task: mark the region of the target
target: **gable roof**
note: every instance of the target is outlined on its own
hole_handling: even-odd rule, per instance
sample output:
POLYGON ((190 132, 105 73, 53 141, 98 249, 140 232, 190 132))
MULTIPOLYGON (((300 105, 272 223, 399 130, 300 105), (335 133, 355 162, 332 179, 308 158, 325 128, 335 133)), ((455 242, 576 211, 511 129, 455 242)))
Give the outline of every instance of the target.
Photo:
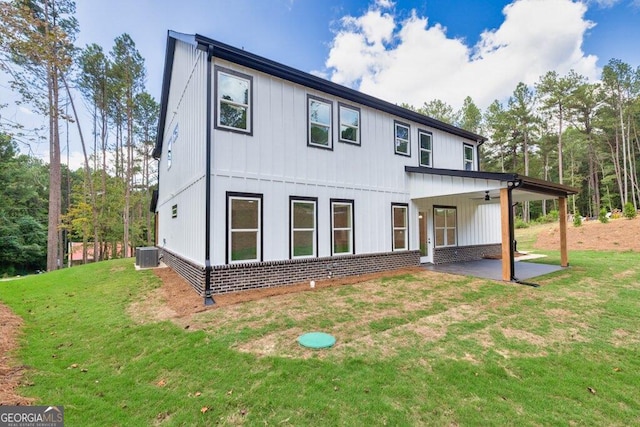
POLYGON ((162 151, 162 144, 166 115, 167 103, 173 65, 176 39, 196 46, 200 49, 210 52, 212 56, 238 64, 294 83, 348 100, 425 126, 443 131, 469 140, 483 143, 487 138, 385 101, 288 66, 248 52, 198 34, 190 35, 169 31, 168 35, 160 107, 160 114, 156 144, 152 156, 158 160, 162 151))

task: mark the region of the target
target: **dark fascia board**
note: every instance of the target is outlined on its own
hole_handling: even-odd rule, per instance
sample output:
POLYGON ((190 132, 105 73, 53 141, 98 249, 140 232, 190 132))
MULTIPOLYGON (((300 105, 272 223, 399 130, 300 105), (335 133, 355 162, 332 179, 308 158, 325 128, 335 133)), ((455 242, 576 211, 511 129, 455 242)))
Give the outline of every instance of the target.
POLYGON ((171 82, 174 58, 176 39, 187 43, 196 45, 195 38, 193 35, 189 35, 172 31, 168 31, 165 58, 160 104, 160 113, 158 123, 156 142, 152 155, 154 159, 159 159, 162 151, 162 143, 164 135, 164 129, 166 122, 168 96, 171 82))
POLYGON ((555 183, 515 173, 508 173, 458 170, 446 169, 439 169, 424 167, 405 166, 405 172, 446 176, 453 176, 467 178, 474 178, 492 180, 504 182, 511 182, 518 183, 516 189, 550 195, 558 197, 566 197, 569 195, 577 194, 579 190, 573 187, 555 183))
POLYGON ((395 116, 456 135, 478 143, 483 143, 487 138, 418 113, 340 85, 282 64, 228 45, 198 34, 195 37, 196 42, 204 48, 212 48, 213 56, 277 77, 329 94, 363 105, 386 112, 395 116))

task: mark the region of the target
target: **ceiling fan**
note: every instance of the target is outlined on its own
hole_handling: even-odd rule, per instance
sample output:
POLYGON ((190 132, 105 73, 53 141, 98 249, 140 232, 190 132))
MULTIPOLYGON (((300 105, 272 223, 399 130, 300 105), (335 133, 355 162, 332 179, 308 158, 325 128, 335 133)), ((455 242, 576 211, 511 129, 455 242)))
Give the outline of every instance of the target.
POLYGON ((487 202, 492 200, 492 199, 489 193, 489 190, 486 190, 485 193, 486 194, 482 197, 470 198, 473 200, 480 200, 487 201, 487 202))

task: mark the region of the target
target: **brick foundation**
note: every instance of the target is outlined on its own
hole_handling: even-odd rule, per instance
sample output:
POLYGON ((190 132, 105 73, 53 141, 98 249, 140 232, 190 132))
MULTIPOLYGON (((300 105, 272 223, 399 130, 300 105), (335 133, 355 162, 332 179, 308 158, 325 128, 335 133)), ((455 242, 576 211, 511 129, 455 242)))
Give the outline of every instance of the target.
MULTIPOLYGON (((214 266, 211 275, 211 286, 213 295, 246 290, 282 286, 315 280, 358 275, 420 265, 420 251, 404 251, 398 252, 301 259, 224 265, 214 266)), ((164 249, 160 248, 165 263, 187 280, 200 296, 204 295, 204 289, 205 271, 204 267, 183 260, 179 256, 164 249)))
POLYGON ((454 247, 438 248, 434 250, 433 259, 434 264, 440 264, 444 263, 477 260, 490 256, 493 257, 501 255, 501 244, 491 244, 489 245, 484 245, 464 246, 454 247))

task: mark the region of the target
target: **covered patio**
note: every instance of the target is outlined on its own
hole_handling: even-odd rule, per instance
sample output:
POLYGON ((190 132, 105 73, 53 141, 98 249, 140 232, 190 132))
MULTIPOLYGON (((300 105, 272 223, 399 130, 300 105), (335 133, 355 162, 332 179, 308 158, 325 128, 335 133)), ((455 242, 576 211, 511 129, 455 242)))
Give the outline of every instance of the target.
MULTIPOLYGON (((423 266, 428 270, 445 273, 483 278, 498 281, 503 280, 502 275, 502 261, 494 259, 483 259, 480 260, 457 262, 442 264, 428 264, 423 266)), ((534 278, 562 270, 561 266, 523 261, 517 261, 514 265, 514 273, 520 282, 529 281, 534 278)))
MULTIPOLYGON (((468 221, 464 230, 465 235, 476 234, 475 240, 461 246, 463 231, 456 239, 456 246, 444 248, 450 254, 456 255, 471 252, 475 248, 489 249, 487 244, 494 244, 500 252, 498 259, 456 259, 442 261, 442 257, 431 257, 429 268, 438 271, 454 272, 493 279, 521 283, 529 279, 569 266, 569 259, 567 245, 567 197, 578 192, 575 188, 514 173, 505 173, 453 170, 406 166, 405 170, 409 177, 411 197, 417 207, 424 211, 425 207, 451 207, 461 211, 464 219, 476 223, 475 228, 471 227, 468 221), (515 257, 514 216, 515 207, 520 203, 538 200, 557 200, 559 215, 559 235, 560 267, 529 263, 521 263, 516 267, 515 257), (478 226, 481 230, 490 230, 484 233, 478 232, 478 226)), ((433 253, 441 249, 434 244, 433 253)), ((455 226, 462 229, 462 223, 455 226)))

